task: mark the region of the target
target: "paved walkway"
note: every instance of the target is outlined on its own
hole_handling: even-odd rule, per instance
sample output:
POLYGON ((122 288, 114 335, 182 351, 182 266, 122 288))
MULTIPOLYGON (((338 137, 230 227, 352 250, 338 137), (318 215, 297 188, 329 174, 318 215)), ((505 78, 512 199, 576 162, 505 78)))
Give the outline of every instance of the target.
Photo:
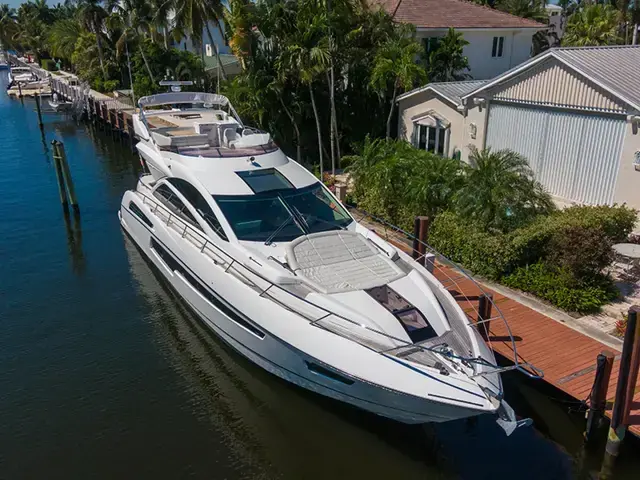
MULTIPOLYGON (((588 398, 594 381, 596 358, 598 354, 605 350, 613 351, 614 349, 512 299, 484 287, 486 293, 493 293, 494 303, 501 311, 508 323, 515 341, 519 361, 530 363, 544 371, 544 380, 564 392, 579 400, 584 400, 588 398)), ((456 299, 473 322, 476 318, 477 305, 475 301, 481 292, 477 285, 470 279, 457 279, 453 288, 448 278, 459 277, 459 273, 439 264, 434 273, 456 299)), ((508 359, 514 358, 511 342, 506 328, 502 322, 492 321, 490 327, 489 341, 494 350, 508 359)), ((362 223, 407 252, 411 251, 406 238, 380 225, 363 219, 362 223)), ((635 393, 631 407, 629 431, 640 437, 640 376, 635 385, 635 393)), ((608 405, 607 416, 611 415, 611 406, 614 400, 620 364, 620 351, 614 351, 615 359, 608 391, 608 405)), ((358 219, 358 214, 354 211, 354 216, 358 219)))

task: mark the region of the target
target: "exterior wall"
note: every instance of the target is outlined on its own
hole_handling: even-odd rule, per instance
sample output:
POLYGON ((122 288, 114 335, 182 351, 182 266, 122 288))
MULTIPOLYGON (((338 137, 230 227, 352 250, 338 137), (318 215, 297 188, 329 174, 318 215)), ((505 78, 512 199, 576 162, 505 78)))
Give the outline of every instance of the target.
MULTIPOLYGON (((464 49, 464 55, 468 57, 471 77, 478 80, 490 79, 516 66, 530 58, 532 43, 532 39, 536 29, 458 29, 469 43, 464 49), (492 57, 493 37, 505 37, 502 57, 492 57)), ((443 29, 418 29, 417 38, 439 37, 443 36, 448 32, 443 29)))
MULTIPOLYGON (((188 36, 185 36, 181 41, 174 44, 174 47, 183 50, 189 51, 200 56, 204 47, 201 47, 199 43, 188 36)), ((219 30, 213 22, 209 22, 209 27, 215 44, 218 44, 219 54, 230 54, 231 52, 229 47, 225 45, 225 43, 219 30)), ((210 39, 206 27, 202 31, 202 42, 205 44, 210 44, 210 39)), ((215 56, 215 51, 211 54, 215 56)))
MULTIPOLYGON (((636 171, 633 164, 635 154, 640 151, 640 128, 633 126, 632 122, 627 121, 625 135, 618 174, 616 181, 614 197, 614 202, 620 204, 625 203, 633 208, 640 209, 640 171, 636 171)), ((640 231, 640 221, 636 229, 640 231)))
POLYGON ((444 153, 451 157, 456 148, 461 151, 464 144, 464 118, 460 111, 459 113, 452 104, 442 99, 431 91, 427 91, 412 96, 399 102, 398 129, 398 138, 402 138, 410 142, 412 141, 413 123, 412 119, 433 110, 450 122, 450 127, 449 152, 444 153))
POLYGON ((460 151, 462 160, 467 162, 472 145, 481 150, 484 143, 487 108, 481 110, 477 107, 469 110, 466 116, 455 108, 452 104, 430 90, 412 96, 399 102, 398 127, 398 137, 411 142, 412 138, 413 123, 411 119, 433 110, 450 122, 450 135, 448 156, 452 156, 456 149, 460 151), (475 125, 475 139, 471 138, 471 124, 475 125))

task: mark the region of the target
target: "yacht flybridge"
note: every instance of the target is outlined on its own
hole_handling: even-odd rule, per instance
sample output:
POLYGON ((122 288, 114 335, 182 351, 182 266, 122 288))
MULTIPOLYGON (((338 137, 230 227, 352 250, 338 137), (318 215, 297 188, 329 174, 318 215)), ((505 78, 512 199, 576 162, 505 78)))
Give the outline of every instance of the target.
POLYGON ((516 425, 512 410, 504 403, 500 372, 517 367, 536 377, 540 373, 531 366, 521 364, 499 369, 493 354, 452 295, 426 268, 354 220, 352 216, 317 178, 282 152, 268 134, 244 125, 226 97, 214 94, 177 92, 142 97, 133 124, 140 141, 136 146, 150 174, 142 175, 135 190, 125 192, 119 215, 123 227, 184 300, 215 333, 243 355, 277 376, 310 390, 405 423, 440 422, 488 413, 498 413, 510 432, 516 425))

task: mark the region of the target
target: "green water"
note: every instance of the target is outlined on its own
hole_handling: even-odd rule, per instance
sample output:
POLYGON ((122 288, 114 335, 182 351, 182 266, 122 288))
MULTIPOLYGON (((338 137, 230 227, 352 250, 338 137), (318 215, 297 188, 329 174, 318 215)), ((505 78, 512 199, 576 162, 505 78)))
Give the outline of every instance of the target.
MULTIPOLYGON (((513 374, 505 375, 507 396, 520 415, 534 417, 536 428, 522 429, 507 439, 491 418, 481 418, 475 427, 459 422, 425 428, 392 422, 296 388, 261 370, 215 339, 170 291, 121 231, 116 214, 122 193, 135 185, 140 163, 127 146, 95 129, 59 114, 44 113, 44 136, 37 125, 34 101, 10 99, 3 93, 7 74, 0 74, 0 133, 2 140, 0 193, 0 479, 183 479, 324 479, 328 478, 409 479, 461 478, 470 479, 569 479, 598 468, 598 453, 580 461, 582 415, 568 413, 570 405, 513 374), (65 217, 59 203, 49 143, 55 138, 64 142, 81 207, 81 218, 65 217)), ((631 460, 621 462, 617 478, 638 478, 638 464, 631 460)))

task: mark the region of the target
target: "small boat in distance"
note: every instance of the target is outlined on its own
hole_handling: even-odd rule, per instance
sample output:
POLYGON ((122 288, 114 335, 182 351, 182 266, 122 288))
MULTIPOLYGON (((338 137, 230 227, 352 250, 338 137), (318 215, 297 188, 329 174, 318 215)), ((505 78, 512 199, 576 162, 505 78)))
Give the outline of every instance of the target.
POLYGON ((68 111, 73 107, 73 103, 68 101, 62 100, 58 97, 58 94, 54 92, 51 99, 48 102, 49 106, 51 107, 53 111, 58 112, 64 112, 68 111))
POLYGON ((0 71, 3 70, 8 70, 10 67, 8 62, 7 61, 5 53, 0 51, 0 71))
POLYGON ((135 189, 124 193, 118 215, 123 229, 209 329, 243 355, 266 370, 296 385, 404 423, 442 422, 484 414, 498 414, 508 433, 520 425, 504 400, 500 372, 517 368, 535 377, 542 373, 515 358, 513 367, 497 367, 493 352, 448 289, 456 287, 455 279, 446 287, 424 266, 356 221, 338 199, 311 173, 283 153, 268 133, 244 125, 227 98, 216 94, 174 91, 140 98, 139 113, 132 115, 140 156, 150 173, 141 176, 135 189))

